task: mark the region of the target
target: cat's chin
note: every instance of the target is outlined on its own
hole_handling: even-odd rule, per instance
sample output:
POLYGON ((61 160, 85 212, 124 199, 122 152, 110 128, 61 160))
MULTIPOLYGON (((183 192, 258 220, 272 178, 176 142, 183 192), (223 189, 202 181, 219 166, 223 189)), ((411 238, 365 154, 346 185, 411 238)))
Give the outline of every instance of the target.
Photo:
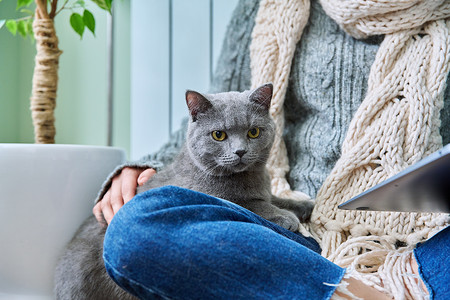
POLYGON ((232 167, 233 173, 238 173, 243 172, 247 170, 249 166, 248 165, 241 162, 236 165, 232 167))
POLYGON ((232 165, 221 166, 215 169, 214 172, 210 172, 211 175, 220 176, 228 176, 239 173, 243 172, 248 171, 249 167, 250 166, 244 163, 240 162, 238 164, 232 165))
POLYGON ((225 171, 226 170, 228 174, 226 175, 230 175, 243 172, 248 170, 249 169, 249 165, 245 163, 241 162, 239 162, 235 164, 230 166, 225 167, 225 171))

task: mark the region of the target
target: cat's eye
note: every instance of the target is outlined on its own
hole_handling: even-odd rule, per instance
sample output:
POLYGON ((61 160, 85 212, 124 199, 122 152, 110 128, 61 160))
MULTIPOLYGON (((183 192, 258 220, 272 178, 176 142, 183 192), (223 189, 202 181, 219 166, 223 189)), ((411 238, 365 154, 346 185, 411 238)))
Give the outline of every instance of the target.
POLYGON ((248 137, 253 138, 253 139, 259 137, 260 133, 260 129, 257 127, 253 128, 248 131, 248 137))
POLYGON ((225 132, 223 131, 213 131, 212 134, 213 139, 217 141, 221 141, 225 140, 227 136, 225 132))

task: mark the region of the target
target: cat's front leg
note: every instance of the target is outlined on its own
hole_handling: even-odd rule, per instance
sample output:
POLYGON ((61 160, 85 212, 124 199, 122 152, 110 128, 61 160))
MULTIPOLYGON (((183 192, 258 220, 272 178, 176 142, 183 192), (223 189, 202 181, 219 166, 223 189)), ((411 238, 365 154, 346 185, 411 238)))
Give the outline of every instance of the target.
POLYGON ((288 210, 292 212, 299 218, 300 222, 306 222, 310 219, 312 211, 314 207, 314 200, 296 200, 279 198, 275 196, 272 197, 271 203, 282 209, 288 210))
POLYGON ((290 211, 282 209, 277 209, 279 210, 275 211, 272 215, 267 217, 267 220, 279 225, 284 228, 294 232, 298 231, 299 229, 300 222, 298 218, 295 214, 290 211))
POLYGON ((298 231, 300 223, 299 218, 292 212, 278 207, 274 205, 268 201, 262 200, 256 200, 252 201, 248 201, 244 207, 248 209, 269 221, 270 221, 284 228, 294 232, 298 231))

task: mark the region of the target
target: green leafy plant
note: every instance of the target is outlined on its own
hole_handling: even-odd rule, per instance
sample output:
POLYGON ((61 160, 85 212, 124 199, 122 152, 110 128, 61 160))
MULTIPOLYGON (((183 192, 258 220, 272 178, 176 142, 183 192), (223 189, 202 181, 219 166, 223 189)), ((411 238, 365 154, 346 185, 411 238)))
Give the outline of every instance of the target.
MULTIPOLYGON (((62 53, 58 47, 58 40, 54 26, 54 18, 59 15, 61 11, 67 10, 71 11, 69 22, 74 31, 82 38, 86 28, 95 35, 96 24, 94 15, 89 9, 85 0, 17 0, 16 10, 20 12, 23 16, 16 18, 6 19, 0 20, 0 29, 5 28, 13 35, 19 35, 25 38, 29 37, 36 42, 36 64, 34 69, 31 102, 32 117, 34 126, 35 138, 35 143, 54 143, 55 130, 54 123, 54 111, 56 104, 56 97, 58 78, 59 57, 62 53), (35 5, 35 9, 31 9, 33 1, 35 5)), ((90 0, 86 2, 91 2, 111 14, 112 0, 90 0)))
MULTIPOLYGON (((70 24, 74 31, 82 37, 86 27, 88 29, 95 35, 95 18, 91 11, 86 8, 86 1, 82 0, 71 1, 67 0, 63 1, 62 5, 58 9, 58 0, 54 1, 49 1, 49 5, 56 8, 54 12, 50 10, 49 16, 52 18, 56 17, 62 10, 71 10, 72 12, 70 19, 70 24), (80 11, 81 13, 75 12, 80 11)), ((35 12, 28 7, 35 1, 33 0, 17 0, 17 10, 25 15, 21 18, 13 19, 0 20, 0 29, 4 26, 14 35, 18 33, 23 37, 28 37, 33 38, 33 31, 32 24, 35 12)), ((94 3, 101 8, 107 11, 111 12, 112 0, 91 0, 90 2, 94 3)))

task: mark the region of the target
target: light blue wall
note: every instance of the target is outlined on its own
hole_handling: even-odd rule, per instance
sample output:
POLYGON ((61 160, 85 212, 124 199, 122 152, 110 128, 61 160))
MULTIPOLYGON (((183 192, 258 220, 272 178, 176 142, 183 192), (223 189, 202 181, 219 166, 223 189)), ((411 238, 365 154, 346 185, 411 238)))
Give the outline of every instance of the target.
MULTIPOLYGON (((0 142, 20 142, 33 141, 29 137, 27 131, 32 130, 30 126, 25 125, 29 117, 25 114, 21 112, 25 109, 29 113, 29 95, 31 88, 31 74, 34 52, 34 47, 30 41, 20 38, 14 37, 3 28, 0 32, 0 142)), ((15 1, 3 1, 0 5, 0 19, 4 19, 17 16, 15 1)))
POLYGON ((181 120, 187 116, 187 111, 184 96, 186 89, 208 92, 212 70, 220 52, 225 29, 238 0, 169 0, 165 1, 157 0, 132 0, 131 5, 131 136, 130 142, 131 158, 136 159, 148 153, 158 150, 168 139, 170 135, 180 127, 181 120))
MULTIPOLYGON (((0 140, 10 142, 14 142, 18 141, 19 123, 18 119, 19 103, 14 100, 18 98, 18 90, 15 85, 19 78, 19 71, 17 67, 18 55, 17 51, 18 45, 18 41, 3 29, 0 33, 0 140)), ((0 19, 5 18, 5 10, 0 10, 0 19)))
POLYGON ((71 144, 106 145, 107 121, 107 75, 106 71, 108 62, 106 42, 106 13, 92 4, 90 9, 96 17, 96 36, 94 37, 90 31, 86 30, 81 41, 68 22, 71 11, 63 11, 56 21, 60 44, 60 48, 63 52, 60 58, 60 74, 58 100, 58 107, 56 111, 56 127, 58 131, 56 138, 56 143, 71 144))
POLYGON ((156 150, 166 141, 169 135, 169 80, 169 24, 168 20, 169 8, 169 1, 151 0, 132 0, 131 5, 131 37, 130 41, 131 47, 131 121, 130 142, 131 158, 136 159, 145 154, 156 150))
POLYGON ((114 101, 113 110, 113 126, 112 131, 113 135, 112 139, 113 145, 126 149, 128 154, 130 153, 130 72, 130 1, 114 1, 114 68, 113 97, 114 101))

